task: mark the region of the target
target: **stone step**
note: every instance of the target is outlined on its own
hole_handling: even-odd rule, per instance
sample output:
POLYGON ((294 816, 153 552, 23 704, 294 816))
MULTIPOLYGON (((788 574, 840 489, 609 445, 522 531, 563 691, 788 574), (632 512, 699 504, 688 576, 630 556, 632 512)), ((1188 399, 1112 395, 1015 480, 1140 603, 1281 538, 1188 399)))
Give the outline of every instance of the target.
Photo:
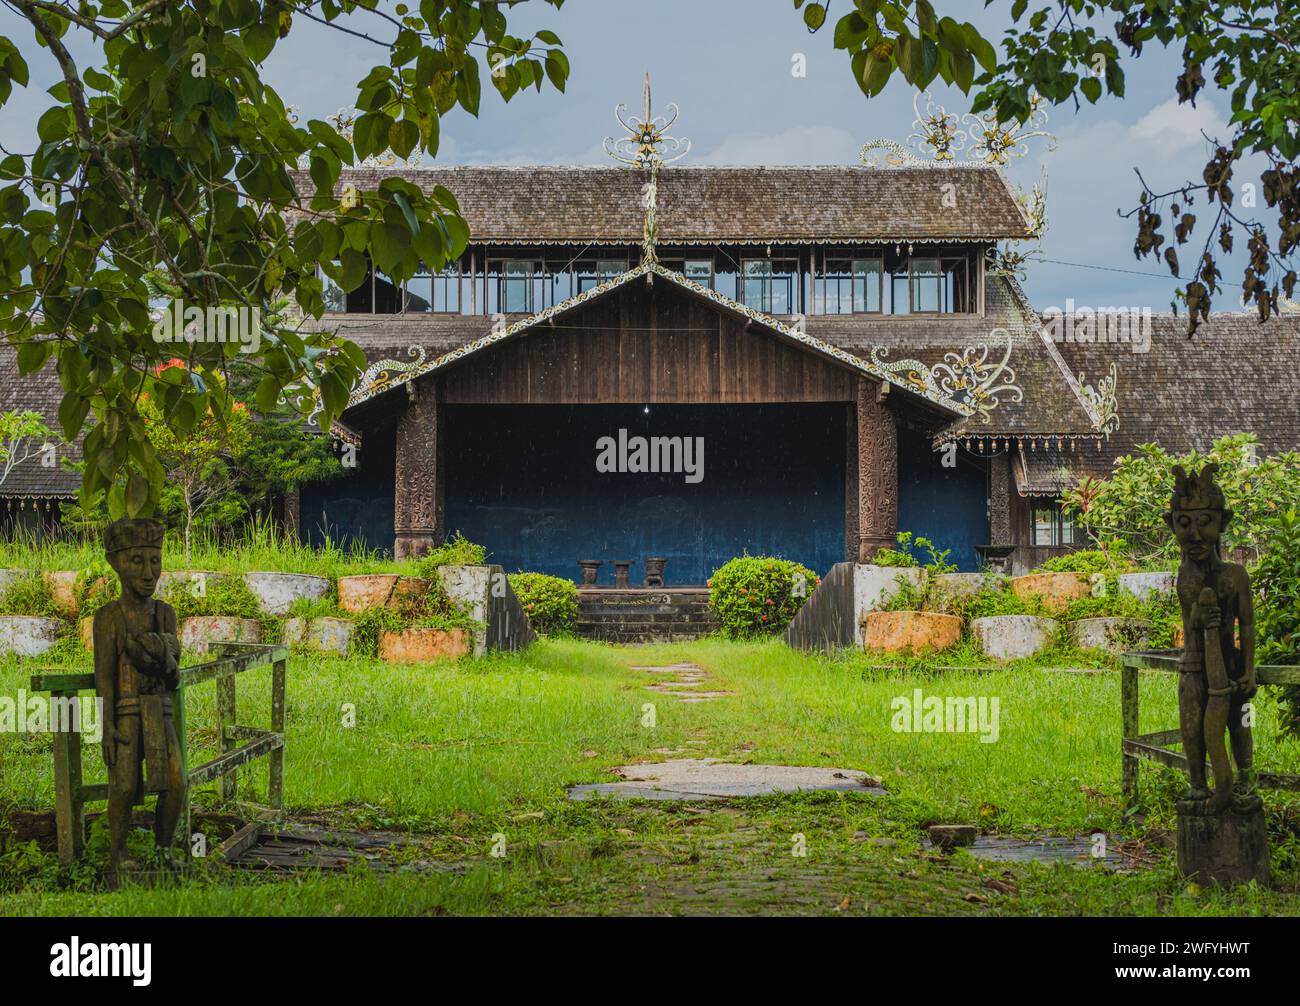
POLYGON ((656 620, 689 619, 703 618, 708 619, 715 617, 712 611, 706 608, 684 609, 650 608, 598 609, 579 608, 579 618, 598 620, 617 620, 621 619, 656 620))
POLYGON ((705 637, 710 633, 704 632, 697 633, 674 631, 656 631, 652 632, 627 632, 591 634, 580 633, 582 637, 590 640, 611 643, 656 643, 689 642, 705 637))

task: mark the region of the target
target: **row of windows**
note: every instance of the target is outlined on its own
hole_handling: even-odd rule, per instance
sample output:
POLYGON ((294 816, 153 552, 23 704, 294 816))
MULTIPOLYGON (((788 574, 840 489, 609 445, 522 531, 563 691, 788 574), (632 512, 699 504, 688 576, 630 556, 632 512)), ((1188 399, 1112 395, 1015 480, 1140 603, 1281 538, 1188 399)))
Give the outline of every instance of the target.
MULTIPOLYGON (((716 268, 714 258, 664 259, 665 266, 710 289, 768 314, 869 314, 964 313, 975 310, 974 284, 968 259, 961 257, 910 257, 887 263, 884 257, 824 258, 815 274, 801 268, 798 258, 741 258, 738 271, 730 261, 716 268)), ((485 269, 470 273, 457 264, 438 274, 419 273, 401 287, 376 272, 359 289, 347 294, 325 277, 325 305, 330 312, 375 313, 462 313, 466 314, 531 313, 560 303, 628 270, 626 258, 568 260, 522 259, 488 259, 485 269)))

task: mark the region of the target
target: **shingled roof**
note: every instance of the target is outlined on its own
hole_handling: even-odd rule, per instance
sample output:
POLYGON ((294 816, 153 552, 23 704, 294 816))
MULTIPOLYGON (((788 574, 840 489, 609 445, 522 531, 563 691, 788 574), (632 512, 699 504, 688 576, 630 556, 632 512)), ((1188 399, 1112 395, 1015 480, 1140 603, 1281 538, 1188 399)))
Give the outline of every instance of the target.
MULTIPOLYGON (((56 412, 63 394, 53 364, 34 375, 19 376, 15 350, 7 344, 0 342, 0 409, 7 411, 33 411, 42 415, 47 427, 57 432, 60 428, 56 412)), ((50 441, 55 444, 60 466, 44 467, 36 457, 16 465, 0 488, 0 498, 71 498, 77 495, 81 476, 62 465, 64 460, 76 462, 81 460, 80 442, 70 446, 57 439, 50 441)))
POLYGON ((1118 457, 1130 453, 1137 444, 1155 443, 1172 453, 1208 450, 1218 437, 1245 432, 1258 436, 1260 453, 1265 456, 1300 450, 1300 314, 1280 315, 1261 325, 1254 313, 1214 313, 1189 339, 1186 318, 1165 314, 1152 316, 1149 350, 1131 343, 1061 341, 1056 345, 1064 359, 1086 384, 1096 387, 1113 375, 1116 383, 1111 436, 1102 442, 1072 451, 1025 448, 1017 475, 1018 489, 1025 495, 1055 495, 1076 484, 1081 476, 1106 477, 1118 457))
MULTIPOLYGON (((661 170, 657 196, 658 241, 662 244, 706 242, 783 242, 878 243, 914 240, 981 241, 1029 238, 1030 228, 1004 176, 993 167, 964 165, 945 167, 870 168, 859 166, 789 167, 667 167, 661 170)), ((376 187, 383 178, 398 175, 428 191, 439 184, 454 192, 475 243, 532 245, 553 243, 640 244, 643 227, 642 187, 650 177, 648 171, 616 167, 491 167, 344 169, 338 185, 350 183, 363 190, 376 187)), ((309 175, 299 171, 295 177, 304 194, 315 191, 309 175)))

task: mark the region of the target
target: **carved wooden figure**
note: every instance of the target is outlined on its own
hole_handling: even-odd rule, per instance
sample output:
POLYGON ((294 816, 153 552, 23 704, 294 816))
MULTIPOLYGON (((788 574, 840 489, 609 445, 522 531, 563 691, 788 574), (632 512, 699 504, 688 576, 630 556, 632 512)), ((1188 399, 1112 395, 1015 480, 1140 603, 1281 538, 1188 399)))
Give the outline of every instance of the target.
POLYGON ((124 519, 110 525, 105 534, 105 555, 121 581, 121 596, 97 610, 92 627, 96 691, 103 704, 104 737, 101 745, 109 776, 108 812, 111 864, 115 873, 135 866, 127 860, 127 842, 134 805, 144 799, 146 766, 150 791, 158 792, 154 824, 155 840, 159 848, 170 851, 186 798, 184 762, 173 717, 173 701, 178 687, 180 646, 176 630, 176 613, 170 605, 152 598, 161 572, 162 524, 148 519, 124 519))

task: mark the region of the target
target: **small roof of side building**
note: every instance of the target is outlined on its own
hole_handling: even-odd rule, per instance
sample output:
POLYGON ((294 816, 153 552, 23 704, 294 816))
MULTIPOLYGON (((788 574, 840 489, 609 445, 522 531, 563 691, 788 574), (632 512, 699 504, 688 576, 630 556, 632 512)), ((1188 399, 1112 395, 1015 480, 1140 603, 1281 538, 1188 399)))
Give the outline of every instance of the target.
POLYGON ((1058 496, 1085 476, 1106 477, 1117 459, 1143 443, 1155 443, 1171 453, 1204 452, 1221 436, 1245 432, 1258 436, 1261 456, 1300 451, 1300 314, 1282 314, 1261 325, 1255 313, 1216 313, 1188 338, 1186 316, 1151 315, 1148 347, 1145 341, 1096 341, 1096 328, 1091 342, 1069 341, 1078 324, 1061 326, 1056 345, 1066 362, 1087 386, 1099 389, 1099 405, 1111 433, 1107 439, 1072 452, 1042 442, 1021 448, 1016 465, 1017 486, 1022 495, 1058 496))
MULTIPOLYGON (((19 412, 32 411, 42 415, 46 426, 57 433, 61 429, 57 414, 63 391, 52 363, 34 375, 20 376, 18 372, 16 352, 8 343, 0 341, 0 409, 19 412)), ((77 496, 80 484, 80 475, 64 466, 63 461, 79 462, 82 457, 80 440, 70 446, 58 438, 54 438, 60 465, 47 467, 36 457, 16 465, 0 488, 0 498, 53 499, 68 499, 77 496)))
MULTIPOLYGON (((890 243, 908 240, 974 242, 1029 238, 1032 231, 1020 204, 1000 170, 982 165, 869 168, 861 166, 782 167, 663 167, 659 176, 656 207, 657 242, 661 247, 678 243, 890 243)), ((373 189, 386 177, 399 176, 428 191, 441 184, 454 194, 476 244, 544 244, 640 245, 643 234, 642 186, 650 179, 648 170, 620 167, 535 166, 521 167, 486 166, 437 168, 344 168, 338 183, 373 189)), ((305 199, 315 190, 309 174, 299 170, 294 177, 305 199)))

